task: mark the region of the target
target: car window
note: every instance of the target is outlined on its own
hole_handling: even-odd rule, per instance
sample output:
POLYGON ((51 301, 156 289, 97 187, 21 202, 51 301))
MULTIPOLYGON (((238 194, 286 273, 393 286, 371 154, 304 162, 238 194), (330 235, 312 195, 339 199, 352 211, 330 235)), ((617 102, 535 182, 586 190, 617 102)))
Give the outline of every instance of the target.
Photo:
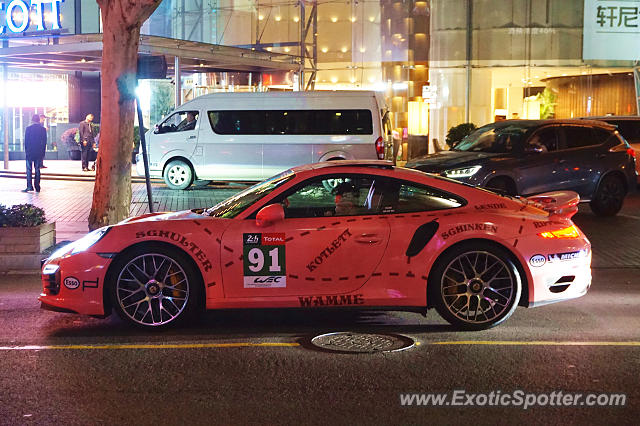
POLYGON ((439 210, 459 207, 465 204, 465 200, 437 189, 391 178, 376 176, 350 175, 334 175, 312 179, 296 189, 282 196, 275 202, 281 202, 285 210, 285 217, 292 218, 388 214, 439 210))
POLYGON ((232 218, 236 216, 259 200, 266 196, 279 186, 292 179, 295 176, 291 169, 281 173, 255 185, 221 202, 205 211, 209 216, 225 218, 232 218))
POLYGON ((621 120, 612 124, 616 124, 621 135, 628 141, 634 143, 640 142, 640 120, 621 120))
POLYGON ((171 115, 162 122, 156 129, 155 133, 163 133, 180 132, 194 130, 197 123, 198 115, 198 111, 190 110, 192 111, 180 111, 171 115))
POLYGON ((553 127, 551 128, 545 128, 533 134, 528 140, 525 148, 527 151, 540 152, 550 152, 557 151, 561 145, 557 128, 553 127))
POLYGON ((598 140, 594 138, 591 127, 573 126, 564 126, 563 129, 565 134, 566 148, 569 149, 590 146, 596 145, 600 143, 598 140))
POLYGON ((604 129, 598 128, 593 128, 592 131, 592 135, 595 144, 602 144, 609 140, 611 138, 615 138, 615 135, 610 131, 604 129))

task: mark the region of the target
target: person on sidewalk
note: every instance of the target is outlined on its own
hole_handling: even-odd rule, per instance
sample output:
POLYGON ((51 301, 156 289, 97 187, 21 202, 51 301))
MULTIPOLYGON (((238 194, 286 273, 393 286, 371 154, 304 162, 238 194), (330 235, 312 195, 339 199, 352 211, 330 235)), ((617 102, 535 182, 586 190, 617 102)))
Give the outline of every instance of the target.
POLYGON ((46 142, 47 138, 46 131, 40 123, 40 116, 36 114, 32 116, 32 124, 26 128, 25 135, 26 172, 27 184, 27 188, 23 192, 35 191, 40 193, 40 166, 44 157, 46 146, 46 142), (32 171, 35 167, 35 177, 32 184, 32 171))
MULTIPOLYGON (((40 117, 40 123, 44 128, 46 132, 48 130, 45 124, 46 124, 46 116, 43 114, 41 114, 40 117)), ((43 160, 40 165, 40 168, 46 168, 48 167, 44 165, 43 160)), ((43 158, 44 160, 44 156, 43 154, 43 158)))
POLYGON ((94 118, 93 114, 87 114, 85 121, 80 122, 78 131, 81 149, 82 171, 89 171, 89 158, 90 154, 93 150, 94 142, 94 137, 92 128, 91 124, 94 118))

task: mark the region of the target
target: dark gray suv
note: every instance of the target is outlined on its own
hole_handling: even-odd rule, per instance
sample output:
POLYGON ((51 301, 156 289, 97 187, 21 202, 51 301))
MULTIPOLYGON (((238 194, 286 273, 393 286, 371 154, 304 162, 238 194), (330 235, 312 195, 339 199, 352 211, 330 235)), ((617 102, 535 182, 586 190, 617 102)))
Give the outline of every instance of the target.
POLYGON ((427 172, 438 174, 474 185, 513 195, 528 195, 557 190, 572 190, 579 193, 582 201, 589 201, 594 214, 605 216, 615 215, 621 208, 624 198, 629 190, 635 187, 636 178, 634 151, 613 126, 600 121, 582 120, 507 120, 486 125, 478 129, 458 143, 450 150, 427 155, 410 161, 405 166, 427 172))

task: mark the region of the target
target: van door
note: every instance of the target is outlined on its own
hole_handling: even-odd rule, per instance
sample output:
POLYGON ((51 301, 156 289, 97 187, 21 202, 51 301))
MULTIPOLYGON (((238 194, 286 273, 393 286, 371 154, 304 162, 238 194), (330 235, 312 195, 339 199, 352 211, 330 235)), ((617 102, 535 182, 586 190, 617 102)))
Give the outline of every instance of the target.
POLYGON ((168 117, 160 124, 156 128, 149 144, 150 148, 149 161, 151 170, 162 170, 166 161, 172 158, 179 156, 184 157, 191 161, 197 145, 199 113, 197 110, 187 110, 183 111, 176 111, 168 117))
POLYGON ((262 142, 265 136, 259 132, 264 122, 257 117, 256 111, 222 110, 209 110, 201 123, 198 150, 204 154, 198 158, 198 175, 200 179, 223 180, 242 180, 255 181, 262 180, 262 142))

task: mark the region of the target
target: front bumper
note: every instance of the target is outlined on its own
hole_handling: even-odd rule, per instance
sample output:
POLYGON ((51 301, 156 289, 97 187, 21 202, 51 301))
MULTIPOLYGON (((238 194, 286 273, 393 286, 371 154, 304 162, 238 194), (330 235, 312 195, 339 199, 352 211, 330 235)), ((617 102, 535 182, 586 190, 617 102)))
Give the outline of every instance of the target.
POLYGON ((73 312, 81 314, 102 316, 106 313, 103 293, 105 275, 111 260, 102 257, 95 253, 85 252, 45 262, 43 269, 57 264, 58 270, 52 274, 42 274, 43 290, 38 299, 42 304, 42 309, 55 310, 61 312, 73 312))

